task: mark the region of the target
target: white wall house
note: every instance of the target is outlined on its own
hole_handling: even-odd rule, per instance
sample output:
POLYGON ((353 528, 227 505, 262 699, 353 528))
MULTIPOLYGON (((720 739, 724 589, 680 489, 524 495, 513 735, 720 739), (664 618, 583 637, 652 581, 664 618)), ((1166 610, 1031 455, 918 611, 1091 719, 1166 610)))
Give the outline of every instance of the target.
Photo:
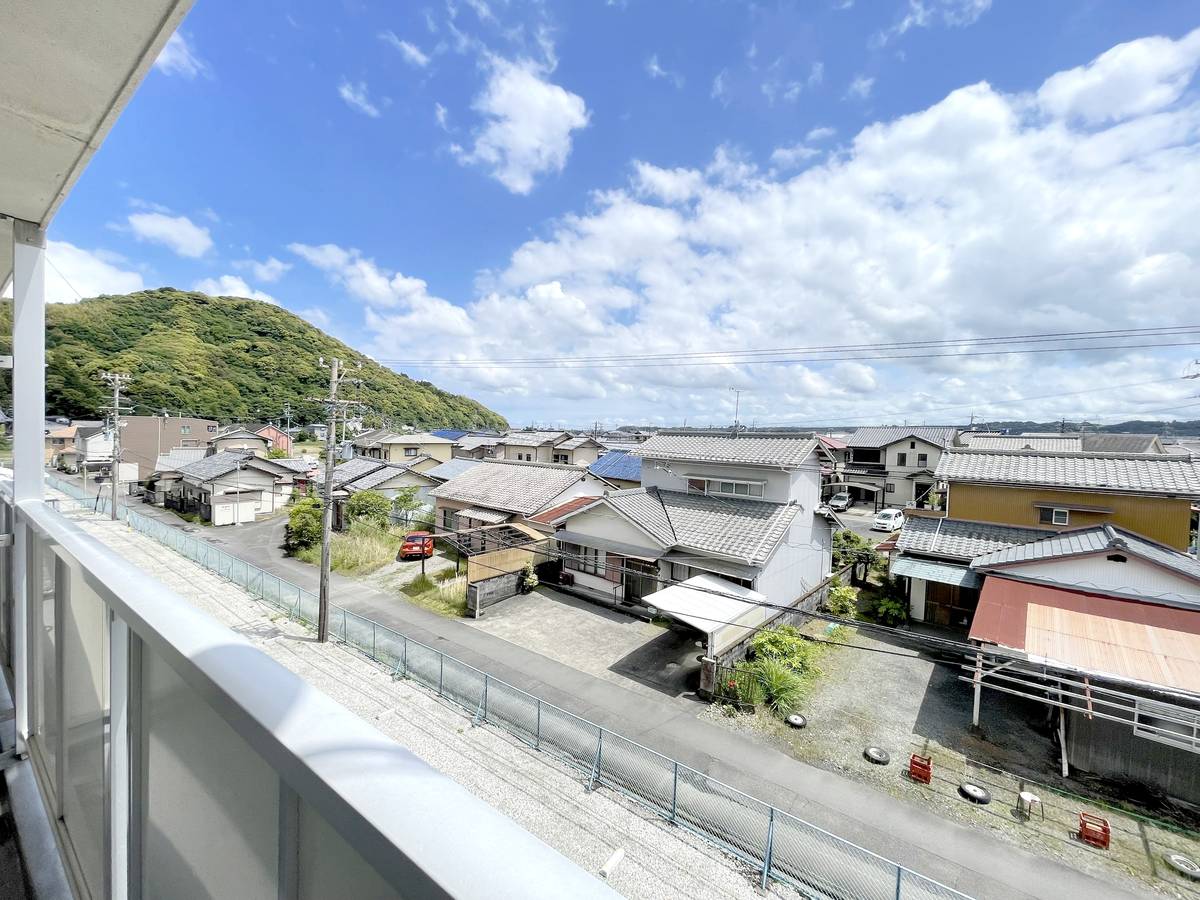
POLYGON ((805 595, 830 574, 833 527, 820 510, 821 456, 818 443, 811 435, 713 432, 660 432, 631 452, 642 457, 642 488, 609 492, 591 504, 569 508, 551 522, 577 590, 597 600, 633 606, 671 581, 683 581, 699 574, 712 574, 763 594, 770 602, 788 604, 805 595))
POLYGON ((859 429, 847 438, 847 459, 843 467, 841 488, 849 491, 857 500, 873 504, 875 508, 928 505, 930 493, 936 482, 934 474, 943 450, 954 441, 958 429, 947 426, 890 426, 859 429))
POLYGON ((183 512, 195 512, 214 525, 227 525, 253 522, 259 514, 274 512, 286 505, 293 493, 295 473, 284 466, 258 457, 249 452, 228 451, 215 454, 179 467, 177 473, 179 477, 166 504, 183 512))

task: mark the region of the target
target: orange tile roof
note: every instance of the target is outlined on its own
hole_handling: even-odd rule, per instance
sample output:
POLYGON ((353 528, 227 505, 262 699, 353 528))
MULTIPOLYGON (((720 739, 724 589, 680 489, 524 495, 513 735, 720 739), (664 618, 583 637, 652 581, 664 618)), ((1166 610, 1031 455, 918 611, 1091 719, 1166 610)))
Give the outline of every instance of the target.
POLYGON ((528 517, 530 521, 545 525, 549 525, 562 516, 602 499, 593 495, 585 497, 577 497, 535 515, 528 517))

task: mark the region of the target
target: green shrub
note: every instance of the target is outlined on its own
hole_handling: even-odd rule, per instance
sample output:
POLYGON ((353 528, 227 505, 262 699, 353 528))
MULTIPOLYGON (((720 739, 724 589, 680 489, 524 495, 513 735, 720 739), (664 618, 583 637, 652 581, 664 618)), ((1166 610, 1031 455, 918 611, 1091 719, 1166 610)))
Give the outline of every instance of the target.
POLYGON ((754 664, 746 661, 736 663, 735 670, 737 674, 731 680, 734 686, 733 692, 740 703, 756 706, 764 702, 765 694, 760 680, 758 671, 754 664))
POLYGON ((322 532, 322 504, 316 497, 304 497, 293 504, 289 512, 288 521, 285 531, 285 550, 290 555, 295 555, 300 551, 320 544, 322 532))
POLYGON ((520 590, 525 593, 531 592, 538 586, 539 580, 534 568, 533 559, 529 559, 520 574, 520 590))
POLYGON ((826 611, 833 615, 843 618, 853 619, 857 617, 858 608, 857 604, 859 592, 856 588, 843 584, 835 577, 831 582, 824 604, 826 611))
POLYGON ((386 527, 389 521, 389 517, 392 507, 392 501, 375 491, 365 490, 356 492, 350 497, 346 504, 346 514, 349 521, 353 522, 357 521, 371 524, 380 527, 386 527))
POLYGON ((909 601, 899 580, 891 576, 887 576, 882 579, 878 595, 875 601, 873 613, 876 619, 883 624, 891 626, 896 626, 908 621, 909 601))
POLYGON ((805 638, 795 626, 783 625, 776 628, 765 629, 757 633, 751 642, 751 652, 756 662, 768 661, 779 664, 796 673, 805 675, 817 673, 816 660, 822 648, 805 638))
POLYGON ((784 717, 794 711, 804 697, 804 684, 795 671, 780 661, 768 658, 759 660, 754 664, 766 704, 776 716, 784 717))

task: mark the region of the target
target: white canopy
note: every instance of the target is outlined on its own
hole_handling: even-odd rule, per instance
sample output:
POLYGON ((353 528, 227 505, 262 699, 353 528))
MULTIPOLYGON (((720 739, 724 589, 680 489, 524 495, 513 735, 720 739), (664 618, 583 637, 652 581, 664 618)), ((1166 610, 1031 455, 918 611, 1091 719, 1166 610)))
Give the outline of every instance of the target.
POLYGON ((701 574, 643 597, 644 603, 698 630, 707 636, 709 656, 749 634, 748 627, 754 627, 762 621, 767 611, 765 597, 758 592, 713 575, 701 574))

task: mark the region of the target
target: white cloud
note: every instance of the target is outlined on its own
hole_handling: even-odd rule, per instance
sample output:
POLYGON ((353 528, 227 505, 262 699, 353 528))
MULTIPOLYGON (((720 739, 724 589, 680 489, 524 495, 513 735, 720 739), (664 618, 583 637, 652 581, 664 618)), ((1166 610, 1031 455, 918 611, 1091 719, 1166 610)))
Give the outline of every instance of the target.
POLYGON ((859 99, 866 99, 870 94, 876 79, 871 77, 860 75, 853 79, 847 90, 847 96, 859 99))
POLYGON ((412 302, 426 295, 427 285, 425 281, 382 269, 371 259, 363 257, 359 250, 352 248, 347 249, 334 244, 312 245, 294 243, 287 245, 290 251, 327 274, 332 282, 344 288, 349 293, 375 307, 393 307, 412 302))
POLYGON ((901 36, 913 28, 928 28, 938 24, 948 27, 966 27, 972 25, 990 9, 992 0, 909 0, 905 13, 901 19, 892 27, 875 35, 870 42, 872 46, 881 47, 893 38, 901 36))
MULTIPOLYGON (((48 302, 73 303, 82 298, 89 298, 105 294, 123 294, 144 290, 142 274, 122 268, 127 262, 123 257, 103 250, 87 250, 65 241, 48 240, 46 249, 45 294, 48 302)), ((11 296, 11 286, 6 296, 11 296)))
POLYGON ((138 239, 166 246, 178 255, 191 258, 199 258, 209 251, 214 245, 208 228, 197 224, 185 215, 174 216, 159 211, 130 214, 127 219, 128 228, 138 239))
POLYGON ((181 32, 176 31, 170 37, 160 52, 154 64, 155 68, 167 75, 178 75, 188 80, 192 80, 199 76, 211 76, 211 70, 208 64, 197 55, 181 32))
POLYGON ((390 45, 400 52, 405 62, 415 67, 422 68, 428 66, 431 61, 431 57, 414 44, 400 38, 390 29, 379 34, 379 39, 390 45))
POLYGON ((653 54, 647 61, 645 65, 645 71, 651 78, 656 80, 661 79, 669 81, 674 84, 676 88, 682 88, 684 84, 684 78, 680 73, 669 70, 660 65, 657 54, 653 54))
POLYGON ((538 177, 548 172, 558 172, 564 168, 572 147, 572 132, 588 125, 589 115, 583 98, 547 80, 545 68, 530 60, 511 61, 492 56, 488 61, 489 77, 485 87, 472 106, 484 119, 484 125, 477 131, 472 149, 454 148, 461 163, 481 165, 513 194, 529 194, 538 177))
POLYGON ((1089 124, 1100 124, 1157 111, 1177 101, 1193 78, 1200 62, 1200 27, 1178 41, 1163 37, 1152 37, 1117 45, 1086 65, 1055 74, 1046 80, 1037 93, 1037 102, 1048 114, 1064 118, 1077 118, 1089 124))
POLYGON ((446 131, 449 131, 448 119, 449 115, 447 108, 439 102, 435 102, 434 112, 436 121, 439 127, 446 131))
POLYGON ((727 83, 728 73, 726 69, 723 69, 714 77, 710 94, 711 98, 719 101, 724 105, 728 105, 729 99, 729 91, 727 83))
POLYGON ((239 276, 227 274, 214 278, 208 278, 197 281, 193 286, 193 290, 214 296, 223 296, 238 297, 257 300, 278 306, 278 300, 269 294, 253 288, 243 279, 239 276))
POLYGON ((830 138, 836 134, 836 129, 828 126, 820 126, 812 129, 808 132, 805 138, 806 142, 818 142, 830 138))
POLYGON ((367 84, 363 81, 352 83, 343 79, 338 88, 339 96, 352 108, 372 118, 378 118, 381 114, 379 107, 371 101, 367 84))
POLYGON ((277 281, 292 268, 292 264, 280 260, 272 256, 266 260, 258 261, 250 259, 235 261, 233 264, 236 269, 250 271, 254 280, 262 282, 273 283, 277 281))
MULTIPOLYGON (((643 366, 653 353, 928 340, 1041 332, 1186 324, 1200 297, 1200 101, 1185 90, 1173 104, 1130 105, 1118 91, 1122 120, 1101 126, 1070 111, 1051 118, 1034 97, 976 84, 953 92, 927 109, 871 125, 849 139, 839 155, 784 172, 758 170, 732 148, 718 148, 710 165, 693 169, 634 162, 628 184, 595 193, 587 210, 560 218, 545 234, 516 248, 505 268, 481 274, 475 296, 450 300, 431 296, 426 283, 334 245, 294 248, 366 305, 372 353, 412 374, 476 396, 514 417, 670 422, 731 420, 730 385, 748 385, 741 416, 764 423, 962 421, 968 417, 1109 418, 1180 405, 1195 387, 1177 378, 1193 348, 1020 356, 855 360, 752 366, 643 366), (488 360, 518 356, 594 356, 625 353, 635 359, 603 369, 511 370, 488 360), (412 363, 423 358, 461 360, 450 370, 412 363), (1156 378, 1176 381, 1118 391, 1110 386, 1156 378), (1012 404, 1001 401, 1057 393, 1061 398, 1012 404)), ((1174 90, 1177 68, 1164 65, 1143 92, 1174 90)), ((1117 68, 1106 77, 1120 81, 1129 73, 1117 68)), ((1159 45, 1160 57, 1181 48, 1159 45)))
POLYGON ((814 148, 799 143, 789 146, 776 148, 771 155, 770 160, 773 165, 780 169, 794 168, 803 162, 818 155, 820 151, 814 148))
POLYGON ((819 61, 812 63, 809 76, 808 75, 807 84, 810 88, 818 86, 824 81, 824 64, 819 61))

